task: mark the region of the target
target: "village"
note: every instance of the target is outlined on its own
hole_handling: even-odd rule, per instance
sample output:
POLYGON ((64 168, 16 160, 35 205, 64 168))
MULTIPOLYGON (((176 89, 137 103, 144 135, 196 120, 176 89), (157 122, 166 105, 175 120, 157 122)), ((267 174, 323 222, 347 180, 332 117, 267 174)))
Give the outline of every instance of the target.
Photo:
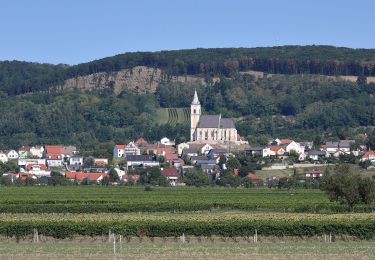
MULTIPOLYGON (((16 162, 19 170, 15 172, 4 173, 3 176, 9 176, 12 182, 19 180, 49 178, 52 172, 57 172, 73 183, 79 184, 84 183, 99 184, 109 177, 110 171, 114 170, 119 177, 114 184, 137 183, 140 177, 137 173, 137 169, 152 167, 158 168, 172 186, 184 185, 183 180, 184 173, 195 168, 206 174, 209 179, 220 179, 220 174, 227 169, 225 162, 230 158, 234 158, 240 155, 255 160, 262 168, 274 171, 293 168, 314 168, 314 170, 306 171, 304 178, 320 178, 324 172, 322 167, 337 162, 341 159, 351 156, 361 163, 367 162, 366 167, 375 167, 375 152, 367 151, 367 147, 363 145, 355 145, 354 140, 341 140, 334 142, 330 141, 320 145, 319 149, 313 149, 313 142, 298 142, 288 139, 275 139, 265 146, 261 147, 252 147, 246 144, 237 145, 201 143, 191 142, 177 144, 165 137, 156 143, 149 143, 142 138, 125 144, 116 144, 113 149, 113 158, 97 158, 81 156, 78 149, 74 146, 51 145, 27 147, 23 146, 18 149, 0 151, 0 163, 16 162)), ((256 170, 249 171, 247 175, 250 181, 256 182, 262 180, 267 181, 256 175, 256 170)), ((233 174, 238 174, 238 169, 234 169, 233 174)))
MULTIPOLYGON (((338 163, 347 163, 358 164, 364 168, 375 168, 375 152, 365 145, 365 134, 362 143, 358 143, 354 140, 341 140, 316 143, 309 141, 298 142, 291 139, 281 139, 277 138, 269 140, 267 145, 255 147, 250 145, 245 139, 239 135, 232 119, 224 118, 220 115, 202 115, 201 103, 195 90, 190 110, 191 112, 190 141, 177 144, 172 140, 166 137, 157 142, 148 143, 143 137, 125 144, 116 144, 113 149, 113 156, 109 158, 95 158, 91 156, 83 157, 76 146, 50 145, 43 145, 29 147, 23 146, 18 149, 6 150, 0 150, 0 163, 16 162, 16 171, 4 172, 3 177, 7 178, 12 183, 29 180, 59 176, 73 184, 137 184, 140 180, 142 171, 147 168, 157 168, 159 174, 165 177, 167 184, 172 186, 185 185, 187 172, 195 171, 206 176, 210 184, 220 182, 223 172, 232 176, 240 175, 253 185, 268 185, 282 178, 287 181, 291 178, 290 174, 282 176, 272 173, 288 169, 307 169, 300 171, 300 179, 318 179, 324 175, 324 167, 338 163), (257 170, 270 170, 271 174, 264 176, 257 175, 257 170)), ((299 171, 293 170, 294 175, 299 171)))

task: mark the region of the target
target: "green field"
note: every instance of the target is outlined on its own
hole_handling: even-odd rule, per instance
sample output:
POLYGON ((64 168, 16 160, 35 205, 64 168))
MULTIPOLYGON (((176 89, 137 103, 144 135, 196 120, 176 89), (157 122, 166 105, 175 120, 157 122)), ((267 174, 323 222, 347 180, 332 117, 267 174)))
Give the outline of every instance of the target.
MULTIPOLYGON (((236 188, 214 187, 199 188, 193 187, 156 187, 151 191, 146 191, 140 186, 136 187, 120 186, 116 187, 94 186, 40 187, 35 186, 31 187, 0 187, 0 212, 5 213, 68 213, 133 212, 163 212, 211 210, 237 210, 283 212, 342 212, 346 210, 343 206, 330 202, 322 191, 309 189, 285 190, 262 188, 236 188)), ((366 211, 363 207, 358 206, 356 211, 366 211)))
POLYGON ((157 110, 156 119, 156 123, 160 125, 163 124, 168 124, 173 126, 177 124, 186 124, 190 123, 190 109, 188 108, 161 108, 157 110))
MULTIPOLYGON (((132 241, 123 243, 123 259, 230 259, 234 260, 255 259, 263 260, 274 259, 312 259, 316 260, 327 259, 373 259, 375 252, 375 243, 363 241, 359 242, 349 242, 323 243, 314 241, 302 242, 270 243, 252 243, 228 241, 226 242, 218 241, 210 242, 204 241, 185 243, 170 241, 144 242, 132 241)), ((48 242, 44 243, 14 243, 0 244, 0 255, 2 260, 13 259, 26 260, 35 259, 64 259, 62 260, 85 259, 95 260, 104 259, 114 259, 113 244, 100 242, 64 242, 55 243, 48 242)), ((119 249, 116 252, 117 259, 121 259, 119 249)))

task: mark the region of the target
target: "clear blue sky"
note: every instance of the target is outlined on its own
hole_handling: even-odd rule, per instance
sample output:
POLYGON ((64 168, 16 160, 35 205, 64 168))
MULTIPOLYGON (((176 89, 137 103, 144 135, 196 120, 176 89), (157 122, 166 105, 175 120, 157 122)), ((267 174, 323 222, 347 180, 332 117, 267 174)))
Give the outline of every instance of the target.
POLYGON ((150 51, 207 47, 250 47, 284 45, 288 44, 297 45, 322 44, 358 48, 375 48, 375 0, 367 0, 250 0, 132 0, 0 0, 0 60, 21 60, 54 63, 75 64, 130 51, 150 51))

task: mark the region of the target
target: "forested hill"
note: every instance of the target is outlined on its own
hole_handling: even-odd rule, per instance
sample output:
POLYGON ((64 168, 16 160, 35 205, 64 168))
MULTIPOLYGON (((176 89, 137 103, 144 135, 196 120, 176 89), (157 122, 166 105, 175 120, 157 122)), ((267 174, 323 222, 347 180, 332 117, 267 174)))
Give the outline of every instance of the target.
POLYGON ((375 76, 375 49, 354 49, 329 46, 282 46, 280 47, 240 48, 227 48, 199 49, 153 52, 136 52, 122 54, 73 66, 41 64, 22 62, 0 62, 0 94, 13 95, 49 89, 52 85, 56 85, 67 79, 102 72, 114 72, 139 66, 143 66, 161 69, 168 75, 232 76, 235 72, 253 70, 267 73, 284 74, 303 74, 301 73, 328 75, 338 75, 375 76))

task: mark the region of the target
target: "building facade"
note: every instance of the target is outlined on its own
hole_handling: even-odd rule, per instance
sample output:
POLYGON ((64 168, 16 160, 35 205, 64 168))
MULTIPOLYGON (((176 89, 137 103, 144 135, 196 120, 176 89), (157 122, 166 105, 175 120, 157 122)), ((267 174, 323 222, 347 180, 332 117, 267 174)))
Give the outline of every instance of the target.
POLYGON ((191 104, 191 128, 190 135, 191 133, 190 142, 209 143, 213 144, 218 143, 227 143, 236 142, 238 137, 236 128, 232 119, 226 118, 222 118, 221 115, 201 115, 201 105, 198 98, 197 92, 195 91, 193 100, 191 104))

